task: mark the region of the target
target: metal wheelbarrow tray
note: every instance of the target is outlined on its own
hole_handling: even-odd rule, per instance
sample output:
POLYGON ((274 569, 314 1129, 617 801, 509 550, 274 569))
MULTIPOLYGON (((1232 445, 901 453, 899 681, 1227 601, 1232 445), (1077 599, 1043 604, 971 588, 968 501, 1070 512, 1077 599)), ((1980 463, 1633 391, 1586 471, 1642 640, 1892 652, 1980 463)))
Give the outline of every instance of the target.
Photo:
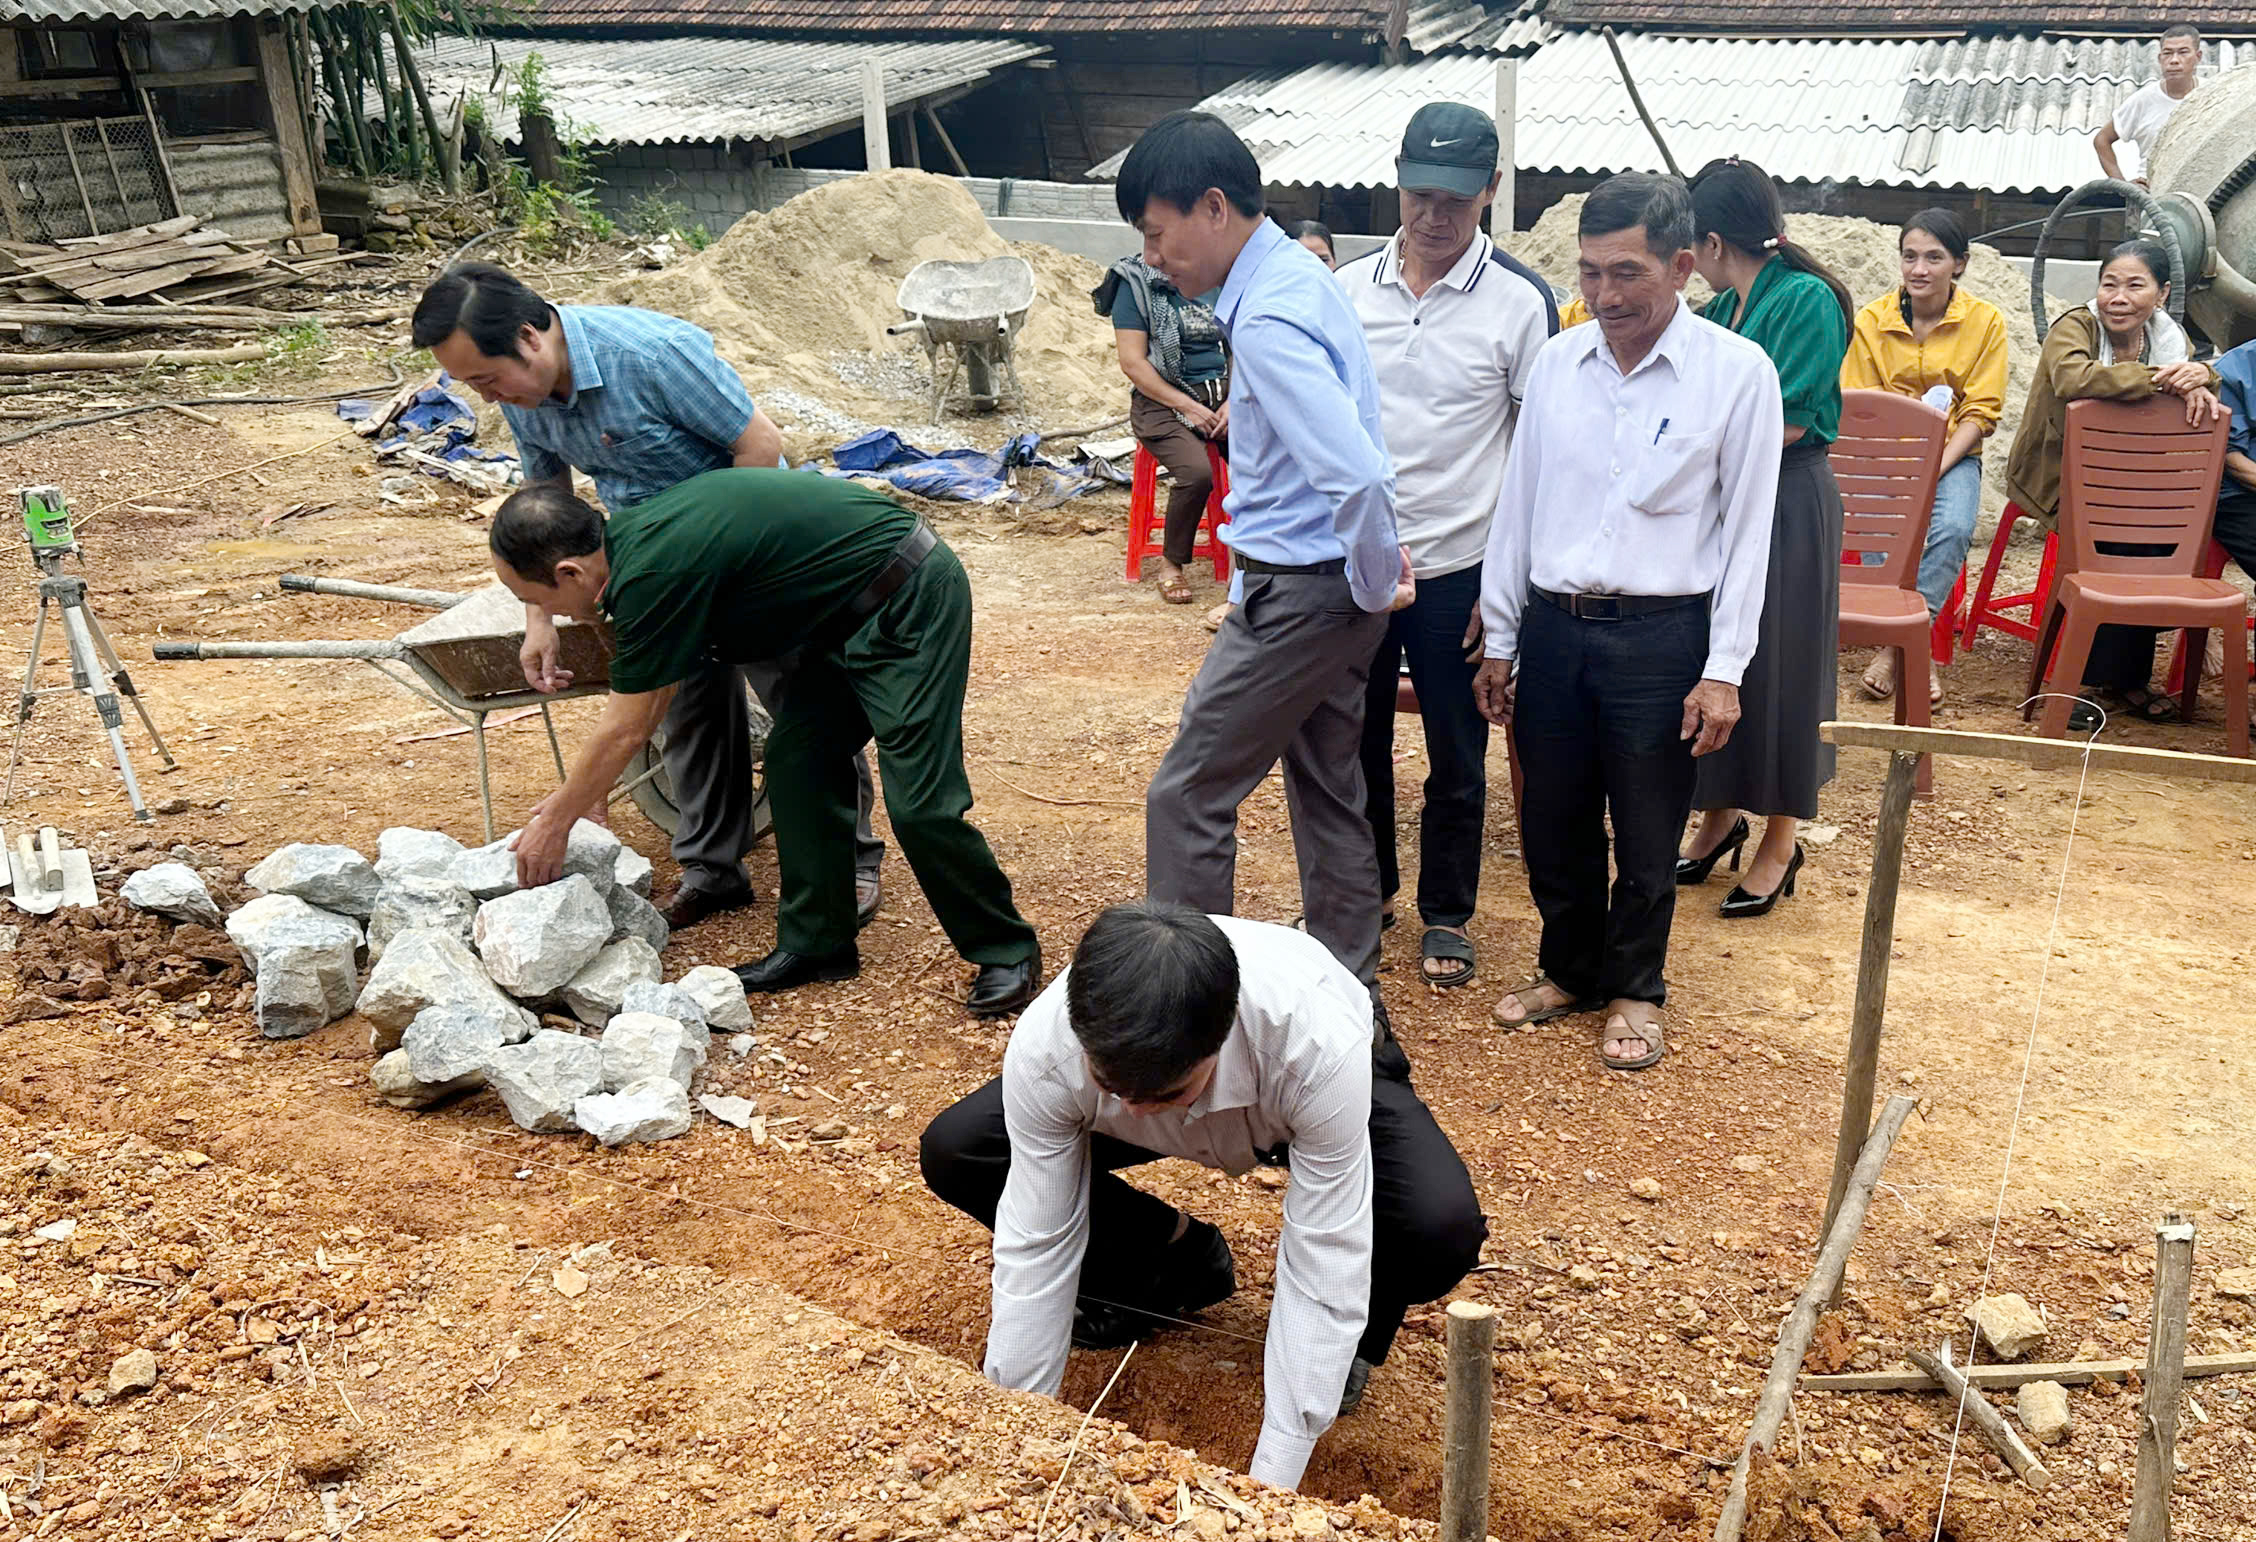
MULTIPOLYGON (((159 642, 153 652, 159 661, 226 659, 339 659, 365 662, 394 683, 472 728, 486 840, 496 838, 485 730, 491 713, 538 706, 560 781, 567 773, 549 706, 555 701, 607 692, 612 644, 608 627, 560 623, 559 665, 573 676, 569 687, 545 694, 527 687, 517 654, 524 638, 523 605, 499 583, 465 594, 284 574, 278 582, 282 590, 378 600, 436 610, 441 613, 390 640, 310 640, 263 642, 159 642)), ((629 763, 610 801, 629 795, 651 821, 670 836, 679 825, 679 812, 663 762, 663 729, 629 763)), ((763 776, 755 769, 754 842, 765 836, 771 824, 763 776)), ((754 764, 759 768, 770 720, 755 700, 751 705, 754 764)))
POLYGON ((921 262, 903 278, 896 301, 908 320, 888 328, 889 335, 915 334, 923 344, 933 378, 931 421, 937 425, 961 370, 973 405, 983 409, 1000 405, 1006 395, 1014 404, 1023 405, 1024 395, 1015 367, 1013 343, 1036 296, 1035 273, 1022 257, 1007 255, 971 261, 936 259, 921 262), (944 348, 949 356, 944 375, 938 357, 944 348), (1008 388, 998 390, 998 366, 1008 388))

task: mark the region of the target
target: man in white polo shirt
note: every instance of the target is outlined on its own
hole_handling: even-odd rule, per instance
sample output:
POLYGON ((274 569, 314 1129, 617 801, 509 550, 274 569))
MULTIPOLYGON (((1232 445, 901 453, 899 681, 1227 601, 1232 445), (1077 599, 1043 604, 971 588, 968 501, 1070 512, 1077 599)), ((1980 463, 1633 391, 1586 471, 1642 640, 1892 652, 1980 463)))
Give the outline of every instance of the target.
POLYGON ((1402 227, 1389 244, 1338 269, 1338 278, 1361 318, 1378 382, 1383 423, 1396 474, 1396 519, 1418 586, 1414 604, 1393 613, 1370 670, 1361 748, 1369 818, 1377 847, 1385 921, 1391 922, 1399 883, 1393 751, 1398 674, 1405 659, 1417 695, 1427 749, 1417 890, 1424 977, 1438 988, 1463 985, 1474 976, 1475 956, 1465 931, 1476 905, 1485 817, 1487 729, 1471 687, 1482 649, 1481 595, 1483 562, 1527 371, 1559 321, 1549 285, 1495 245, 1482 229, 1500 180, 1498 132, 1489 116, 1468 105, 1444 101, 1423 106, 1409 121, 1397 161, 1402 227))

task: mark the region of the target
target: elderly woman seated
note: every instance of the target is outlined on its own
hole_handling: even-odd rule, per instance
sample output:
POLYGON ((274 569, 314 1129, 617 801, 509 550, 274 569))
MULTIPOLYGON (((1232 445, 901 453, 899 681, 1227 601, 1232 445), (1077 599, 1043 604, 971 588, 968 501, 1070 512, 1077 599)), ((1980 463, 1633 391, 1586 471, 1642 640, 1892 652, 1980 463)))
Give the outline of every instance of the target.
MULTIPOLYGON (((2136 238, 2114 248, 2101 269, 2095 301, 2064 313, 2048 331, 2008 463, 2008 493, 2024 512, 2051 528, 2057 517, 2067 404, 2083 398, 2141 402, 2163 392, 2182 398, 2189 425, 2225 415, 2215 391, 2219 376, 2209 365, 2190 361, 2187 335, 2165 311, 2172 276, 2166 251, 2156 242, 2136 238)), ((2163 722, 2177 715, 2174 702, 2151 689, 2157 630, 2112 624, 2098 630, 2082 681, 2132 716, 2163 722)), ((2077 732, 2089 731, 2100 721, 2095 710, 2080 703, 2069 721, 2077 732)), ((2123 555, 2147 555, 2148 548, 2125 549, 2123 555)))

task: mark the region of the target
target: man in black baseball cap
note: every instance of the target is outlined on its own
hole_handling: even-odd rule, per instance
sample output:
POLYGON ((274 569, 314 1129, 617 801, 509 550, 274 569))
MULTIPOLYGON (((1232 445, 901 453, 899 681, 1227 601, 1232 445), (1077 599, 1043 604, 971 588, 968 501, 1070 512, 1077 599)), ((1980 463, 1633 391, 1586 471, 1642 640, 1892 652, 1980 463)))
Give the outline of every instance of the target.
POLYGON ((1392 614, 1369 673, 1360 754, 1386 913, 1391 916, 1399 886, 1394 735, 1399 670, 1406 664, 1416 692, 1427 756, 1416 889, 1423 980, 1435 988, 1462 986, 1474 976, 1475 953, 1468 929, 1476 909, 1485 819, 1488 728, 1470 689, 1480 650, 1480 597, 1488 538, 1528 368, 1558 324, 1549 286, 1506 254, 1482 230, 1499 181, 1499 137, 1487 114, 1458 102, 1437 102, 1421 107, 1407 126, 1397 161, 1401 229, 1386 246, 1341 268, 1338 276, 1360 318, 1378 379, 1382 418, 1396 473, 1396 518, 1419 588, 1411 606, 1392 614))

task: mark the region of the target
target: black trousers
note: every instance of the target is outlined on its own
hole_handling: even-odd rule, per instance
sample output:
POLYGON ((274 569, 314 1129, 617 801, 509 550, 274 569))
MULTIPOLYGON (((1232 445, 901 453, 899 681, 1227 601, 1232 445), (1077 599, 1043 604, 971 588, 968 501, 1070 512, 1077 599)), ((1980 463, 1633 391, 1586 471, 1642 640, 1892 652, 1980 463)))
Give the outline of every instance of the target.
POLYGON ((1515 749, 1524 778, 1523 841, 1531 895, 1542 919, 1539 968, 1575 999, 1666 1001, 1664 971, 1676 894, 1673 865, 1696 787, 1695 763, 1681 731, 1684 700, 1702 676, 1708 650, 1709 616, 1705 601, 1618 621, 1579 620, 1531 593, 1521 615, 1513 728, 1515 749), (1609 817, 1614 878, 1608 899, 1609 817))
POLYGON ((1405 658, 1419 703, 1429 768, 1423 785, 1417 901, 1421 920, 1428 926, 1464 926, 1476 908, 1484 828, 1489 724, 1478 710, 1471 687, 1477 665, 1467 661, 1463 638, 1480 597, 1482 567, 1418 581, 1415 603, 1391 615, 1369 672, 1361 747, 1367 810, 1376 846, 1382 898, 1392 898, 1400 887, 1393 755, 1399 670, 1405 658))
MULTIPOLYGON (((1369 1317, 1356 1354, 1374 1365, 1384 1361, 1410 1305, 1435 1299, 1452 1289, 1475 1265, 1488 1228, 1462 1160, 1407 1081, 1374 1075, 1370 1131, 1374 1165, 1374 1248, 1369 1317)), ((1090 1238, 1081 1269, 1082 1286, 1092 1298, 1135 1306, 1176 1224, 1177 1209, 1115 1176, 1119 1169, 1163 1159, 1161 1154, 1100 1133, 1091 1135, 1090 1238)), ((938 1115, 923 1135, 920 1154, 923 1175, 932 1192, 992 1230, 1011 1158, 1000 1079, 989 1082, 938 1115)), ((1282 1166, 1285 1150, 1263 1154, 1282 1166)))

